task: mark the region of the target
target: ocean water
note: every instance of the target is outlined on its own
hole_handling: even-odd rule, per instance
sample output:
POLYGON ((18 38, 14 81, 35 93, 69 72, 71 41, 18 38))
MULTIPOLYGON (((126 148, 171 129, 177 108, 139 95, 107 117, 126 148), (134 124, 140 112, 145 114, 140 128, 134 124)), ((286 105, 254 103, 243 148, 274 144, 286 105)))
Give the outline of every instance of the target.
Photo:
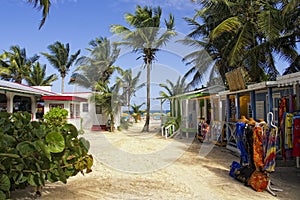
MULTIPOLYGON (((170 112, 170 110, 161 110, 163 111, 159 110, 150 110, 150 116, 154 119, 160 119, 160 115, 161 117, 160 113, 162 113, 166 115, 166 114, 170 112)), ((125 113, 129 116, 123 116, 124 119, 128 119, 130 116, 128 115, 128 111, 124 110, 123 113, 125 113)), ((142 115, 142 117, 145 117, 146 116, 144 112, 142 115)))

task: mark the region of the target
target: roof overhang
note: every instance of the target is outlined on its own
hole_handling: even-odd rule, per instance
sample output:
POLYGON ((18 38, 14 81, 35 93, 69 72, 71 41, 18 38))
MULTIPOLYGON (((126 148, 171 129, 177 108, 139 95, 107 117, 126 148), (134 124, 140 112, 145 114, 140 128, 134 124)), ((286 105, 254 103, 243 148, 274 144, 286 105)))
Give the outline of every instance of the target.
POLYGON ((87 102, 87 99, 85 98, 74 96, 43 96, 41 99, 45 101, 72 101, 83 102, 87 102))

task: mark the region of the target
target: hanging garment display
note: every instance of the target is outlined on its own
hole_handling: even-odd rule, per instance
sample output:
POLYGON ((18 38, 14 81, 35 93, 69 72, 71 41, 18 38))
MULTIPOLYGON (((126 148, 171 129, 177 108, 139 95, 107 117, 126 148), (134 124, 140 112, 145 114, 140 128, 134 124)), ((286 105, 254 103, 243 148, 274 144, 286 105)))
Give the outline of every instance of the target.
POLYGON ((285 161, 286 159, 286 154, 284 144, 284 114, 287 110, 287 101, 285 97, 282 97, 280 101, 279 112, 279 123, 280 129, 279 127, 280 135, 280 144, 282 156, 285 161))
POLYGON ((264 143, 263 141, 264 147, 264 171, 270 172, 274 172, 275 171, 276 147, 276 140, 278 129, 279 128, 275 127, 270 126, 266 128, 263 137, 264 143))
POLYGON ((289 149, 293 148, 292 135, 292 128, 293 116, 295 116, 291 113, 285 113, 284 116, 285 122, 284 127, 285 149, 289 149))
POLYGON ((298 115, 297 115, 293 117, 293 130, 292 128, 293 136, 293 148, 292 155, 295 157, 300 157, 300 116, 298 115))
POLYGON ((244 139, 244 130, 246 126, 247 125, 243 122, 237 122, 236 125, 236 134, 237 146, 240 151, 241 164, 243 165, 248 164, 248 156, 247 152, 245 148, 244 139))
POLYGON ((253 130, 255 126, 250 124, 251 125, 247 124, 249 125, 245 128, 245 138, 246 136, 245 144, 245 148, 248 154, 249 162, 248 160, 250 168, 256 169, 255 168, 255 166, 253 158, 253 130))
POLYGON ((263 128, 259 126, 257 126, 254 128, 253 135, 253 158, 255 166, 258 171, 262 170, 264 166, 263 160, 263 151, 262 140, 263 128))

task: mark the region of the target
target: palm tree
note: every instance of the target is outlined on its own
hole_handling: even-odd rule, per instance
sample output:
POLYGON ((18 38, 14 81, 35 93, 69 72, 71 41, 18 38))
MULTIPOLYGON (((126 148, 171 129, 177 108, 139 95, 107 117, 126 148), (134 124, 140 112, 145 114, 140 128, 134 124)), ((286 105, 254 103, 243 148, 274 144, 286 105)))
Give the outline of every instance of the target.
POLYGON ((135 123, 139 122, 137 121, 141 119, 141 114, 142 116, 143 111, 139 109, 146 103, 142 103, 138 105, 137 106, 134 102, 134 105, 131 105, 132 111, 132 116, 134 117, 135 121, 135 123))
POLYGON ((48 16, 51 4, 50 0, 27 0, 28 3, 33 4, 34 8, 38 8, 36 9, 41 10, 42 8, 42 14, 43 16, 39 26, 39 29, 41 29, 41 28, 44 24, 47 17, 48 16))
MULTIPOLYGON (((188 85, 187 86, 185 77, 182 78, 179 76, 175 84, 171 81, 168 78, 166 81, 167 84, 159 84, 159 86, 163 88, 166 91, 160 91, 160 96, 164 98, 164 102, 165 100, 169 100, 170 102, 170 110, 172 114, 173 112, 173 107, 176 103, 174 98, 173 101, 171 97, 173 97, 177 95, 182 94, 187 91, 188 85)), ((178 105, 180 105, 178 100, 178 105)), ((174 115, 176 115, 175 112, 174 115)), ((178 110, 180 110, 179 108, 178 110)))
POLYGON ((118 93, 119 91, 119 87, 115 84, 112 86, 108 86, 109 82, 105 82, 99 81, 95 86, 95 90, 99 92, 97 92, 92 94, 91 100, 95 102, 95 104, 101 105, 105 114, 110 117, 111 124, 110 131, 114 131, 115 118, 115 114, 119 111, 120 105, 120 96, 118 93))
POLYGON ((134 96, 136 91, 145 86, 145 84, 143 83, 138 85, 140 76, 141 75, 141 71, 140 70, 134 78, 132 75, 132 71, 133 70, 130 69, 126 70, 121 73, 122 77, 117 77, 116 82, 122 85, 119 87, 123 87, 124 91, 123 92, 123 98, 126 98, 125 102, 127 102, 128 110, 129 113, 130 111, 130 107, 131 97, 134 96))
POLYGON ((117 66, 113 66, 118 57, 121 50, 115 46, 111 44, 110 40, 104 37, 100 37, 93 40, 88 43, 92 47, 86 49, 90 52, 90 56, 83 56, 78 59, 76 63, 79 67, 75 70, 69 83, 79 85, 89 89, 94 90, 94 86, 100 81, 104 82, 109 80, 114 71, 117 70, 120 72, 123 71, 117 66))
MULTIPOLYGON (((215 66, 219 71, 224 81, 225 79, 225 73, 238 67, 242 67, 248 70, 252 82, 262 81, 266 78, 273 80, 279 73, 276 68, 275 63, 275 58, 278 54, 288 60, 294 61, 298 54, 295 49, 299 30, 296 19, 299 14, 298 4, 299 0, 289 1, 291 2, 281 1, 251 1, 251 4, 247 1, 218 1, 204 0, 202 9, 197 12, 194 18, 186 18, 187 22, 194 28, 189 36, 195 39, 193 42, 189 41, 191 45, 197 44, 210 55, 215 66), (202 23, 198 23, 197 18, 199 18, 202 23)), ((194 66, 197 66, 197 52, 193 54, 188 55, 188 62, 194 66)), ((204 71, 200 71, 197 76, 201 77, 204 71)))
POLYGON ((23 81, 29 74, 31 69, 31 65, 39 59, 39 56, 35 55, 31 58, 27 58, 27 56, 25 48, 20 49, 20 47, 16 45, 17 46, 12 46, 10 47, 10 51, 6 51, 0 56, 1 62, 0 61, 0 66, 2 70, 1 77, 2 79, 19 83, 22 83, 22 79, 23 81))
POLYGON ((65 92, 64 91, 64 81, 66 76, 72 65, 76 60, 80 53, 80 50, 79 50, 74 54, 70 55, 70 47, 68 42, 66 45, 64 45, 58 41, 53 44, 49 45, 48 48, 50 52, 50 54, 46 53, 40 53, 46 57, 51 65, 58 70, 62 79, 61 88, 61 93, 65 92))
POLYGON ((144 8, 137 6, 134 14, 129 13, 125 14, 125 19, 128 24, 136 30, 131 31, 129 28, 121 25, 111 25, 111 31, 122 36, 124 41, 119 43, 130 47, 134 50, 132 51, 143 54, 139 58, 143 59, 145 67, 147 71, 147 101, 146 105, 147 107, 146 111, 147 115, 146 120, 143 130, 149 132, 150 112, 150 74, 151 66, 155 58, 156 54, 160 47, 166 43, 172 36, 176 35, 174 28, 174 17, 170 14, 168 20, 164 20, 166 29, 162 34, 160 29, 161 25, 161 19, 162 9, 159 7, 154 8, 145 6, 144 8))
POLYGON ((26 79, 27 83, 31 86, 48 86, 52 85, 52 81, 53 82, 59 79, 58 78, 56 74, 51 74, 51 75, 46 77, 46 64, 42 66, 41 65, 39 62, 35 62, 37 63, 34 63, 33 67, 29 75, 26 79))

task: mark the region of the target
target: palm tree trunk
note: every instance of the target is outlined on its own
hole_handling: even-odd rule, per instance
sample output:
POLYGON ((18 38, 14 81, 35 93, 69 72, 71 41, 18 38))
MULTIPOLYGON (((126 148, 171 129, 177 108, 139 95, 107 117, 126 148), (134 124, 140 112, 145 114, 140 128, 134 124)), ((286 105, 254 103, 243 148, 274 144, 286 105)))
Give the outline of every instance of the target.
POLYGON ((64 91, 64 81, 65 77, 62 76, 61 79, 62 77, 61 88, 61 92, 63 95, 64 91))
POLYGON ((145 132, 149 132, 150 116, 150 69, 151 71, 150 67, 150 63, 151 64, 149 59, 147 59, 147 67, 146 65, 147 69, 147 101, 146 106, 147 106, 146 110, 147 116, 146 114, 146 119, 145 124, 142 131, 145 132))
POLYGON ((110 128, 111 132, 114 132, 114 124, 115 126, 114 120, 114 116, 115 115, 111 114, 111 127, 110 128))

